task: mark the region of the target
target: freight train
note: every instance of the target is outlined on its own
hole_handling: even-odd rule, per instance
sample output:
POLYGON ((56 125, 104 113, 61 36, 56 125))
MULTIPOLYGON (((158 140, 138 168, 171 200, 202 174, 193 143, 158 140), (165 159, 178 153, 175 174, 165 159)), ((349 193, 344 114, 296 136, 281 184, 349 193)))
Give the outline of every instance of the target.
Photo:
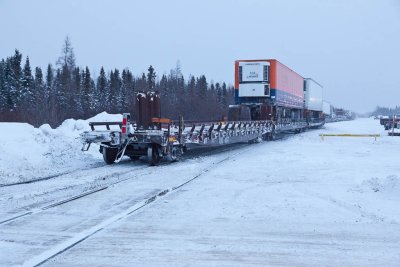
POLYGON ((122 122, 90 122, 92 131, 84 132, 81 136, 83 143, 82 150, 88 150, 92 142, 100 145, 100 151, 103 155, 104 161, 108 164, 120 161, 123 156, 129 156, 133 161, 144 156, 151 165, 157 165, 163 158, 175 162, 188 149, 200 146, 218 146, 242 142, 258 142, 262 140, 274 140, 278 134, 288 132, 298 133, 309 128, 321 127, 325 123, 323 109, 323 99, 322 86, 312 79, 303 77, 275 59, 266 60, 236 60, 235 65, 235 105, 229 106, 228 121, 210 122, 195 122, 185 123, 182 116, 176 121, 161 117, 160 110, 160 95, 156 92, 136 93, 136 105, 135 120, 132 120, 130 114, 124 113, 122 122))

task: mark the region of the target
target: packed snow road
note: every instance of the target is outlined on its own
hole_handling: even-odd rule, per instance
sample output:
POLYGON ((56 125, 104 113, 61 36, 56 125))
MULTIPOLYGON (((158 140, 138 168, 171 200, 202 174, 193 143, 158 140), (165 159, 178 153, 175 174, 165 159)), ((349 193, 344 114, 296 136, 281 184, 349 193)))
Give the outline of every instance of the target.
MULTIPOLYGON (((293 266, 400 266, 400 212, 398 205, 400 198, 400 176, 398 161, 400 138, 383 136, 376 141, 371 138, 327 138, 320 140, 318 133, 383 133, 378 121, 367 119, 353 121, 328 124, 325 129, 303 133, 281 141, 256 144, 216 154, 152 168, 129 162, 108 168, 99 167, 82 176, 71 175, 72 185, 81 189, 93 183, 91 190, 106 185, 105 180, 117 182, 106 189, 74 200, 0 225, 0 265, 86 266, 90 265, 117 266, 293 266), (121 172, 118 178, 99 178, 114 172, 121 172), (79 178, 87 182, 79 183, 79 178)), ((57 196, 58 201, 74 193, 55 193, 69 190, 67 176, 42 182, 50 193, 33 195, 24 200, 17 195, 26 195, 26 186, 9 187, 10 191, 2 189, 2 216, 22 213, 31 201, 36 208, 49 204, 45 196, 57 196), (13 197, 20 201, 12 202, 13 197)))

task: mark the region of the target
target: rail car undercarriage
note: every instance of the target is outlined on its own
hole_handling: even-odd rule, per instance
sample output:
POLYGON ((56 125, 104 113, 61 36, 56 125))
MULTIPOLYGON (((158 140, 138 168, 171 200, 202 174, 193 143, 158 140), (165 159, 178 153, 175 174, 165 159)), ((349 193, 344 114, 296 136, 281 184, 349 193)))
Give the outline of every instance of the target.
MULTIPOLYGON (((300 133, 310 127, 306 122, 282 122, 278 123, 271 121, 247 121, 229 122, 191 123, 186 125, 182 122, 177 124, 167 119, 153 118, 154 129, 142 130, 129 123, 125 125, 121 122, 103 122, 89 123, 93 130, 85 132, 81 135, 82 140, 84 144, 82 150, 88 150, 91 143, 98 143, 105 162, 109 164, 120 161, 123 156, 127 156, 134 160, 138 159, 143 156, 146 156, 150 165, 158 165, 162 159, 166 159, 170 161, 177 161, 186 150, 196 147, 218 146, 236 143, 255 142, 274 140, 277 134, 288 132, 300 133), (111 130, 109 125, 119 125, 122 130, 111 130), (110 130, 96 130, 95 127, 105 127, 110 130), (124 126, 128 132, 123 133, 124 126)), ((124 114, 124 118, 128 118, 129 114, 124 114)))
POLYGON ((196 147, 208 147, 247 142, 259 142, 263 140, 274 140, 278 134, 286 132, 300 133, 308 128, 322 125, 323 123, 312 124, 306 121, 294 121, 288 118, 277 121, 271 120, 253 120, 206 122, 184 122, 182 116, 178 121, 174 121, 160 117, 159 100, 159 95, 153 92, 137 94, 136 102, 136 120, 132 121, 129 113, 124 113, 122 122, 93 122, 89 123, 91 130, 80 134, 83 145, 82 150, 87 151, 92 143, 100 144, 100 151, 103 155, 104 161, 108 164, 119 162, 125 155, 134 160, 146 156, 150 165, 158 165, 163 158, 172 161, 177 161, 186 150, 196 147))

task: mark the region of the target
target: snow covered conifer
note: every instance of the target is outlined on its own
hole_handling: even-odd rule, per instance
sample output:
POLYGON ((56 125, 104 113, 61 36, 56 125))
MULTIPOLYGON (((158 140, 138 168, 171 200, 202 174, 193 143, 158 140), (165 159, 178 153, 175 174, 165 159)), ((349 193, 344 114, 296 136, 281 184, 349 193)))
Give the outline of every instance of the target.
POLYGON ((221 103, 226 109, 228 101, 228 96, 227 87, 225 82, 224 81, 222 85, 221 99, 221 103))
POLYGON ((92 90, 91 75, 88 67, 86 65, 85 71, 82 72, 82 99, 82 103, 84 114, 85 119, 89 116, 90 116, 91 112, 94 108, 92 104, 92 99, 91 101, 92 95, 92 90))
POLYGON ((83 110, 81 98, 82 94, 82 79, 79 67, 75 67, 72 74, 72 80, 73 85, 72 90, 73 98, 71 104, 75 107, 76 113, 78 117, 82 117, 83 115, 83 110))
POLYGON ((52 90, 52 89, 54 78, 53 68, 52 68, 51 64, 48 64, 47 68, 46 77, 46 95, 50 95, 50 93, 52 90))
POLYGON ((125 93, 126 100, 125 101, 126 106, 126 110, 132 114, 134 113, 135 94, 134 93, 135 83, 132 72, 128 69, 126 69, 126 73, 125 77, 123 81, 125 93))
POLYGON ((120 102, 120 106, 121 110, 127 110, 127 99, 129 84, 127 74, 128 76, 126 68, 122 71, 121 78, 121 84, 120 97, 121 101, 120 102))
POLYGON ((22 87, 21 94, 21 109, 26 110, 31 108, 34 106, 33 89, 34 81, 30 65, 29 57, 27 57, 25 63, 23 70, 23 72, 21 82, 22 87))
POLYGON ((120 99, 121 80, 120 76, 119 71, 118 69, 114 69, 116 70, 110 72, 109 96, 109 98, 110 112, 121 112, 121 111, 120 109, 119 111, 121 98, 120 99))
POLYGON ((43 77, 43 73, 40 67, 36 67, 35 70, 35 76, 33 84, 33 91, 32 89, 33 96, 34 110, 34 114, 32 114, 32 116, 36 125, 38 125, 46 122, 45 117, 46 119, 46 115, 48 112, 48 95, 46 95, 45 91, 46 91, 44 82, 43 77))
POLYGON ((107 78, 103 67, 101 67, 99 76, 97 79, 97 84, 98 100, 98 104, 100 111, 105 111, 107 106, 106 104, 108 97, 108 89, 107 78))
POLYGON ((22 70, 21 65, 22 55, 16 48, 14 56, 8 59, 9 66, 8 70, 6 66, 7 88, 9 95, 8 104, 11 110, 15 110, 18 106, 20 101, 23 94, 21 85, 22 75, 22 70))
POLYGON ((0 112, 5 110, 6 109, 7 93, 5 90, 5 70, 6 64, 4 59, 3 58, 0 62, 0 112))
POLYGON ((150 65, 148 69, 147 79, 147 83, 148 89, 149 90, 151 91, 155 89, 155 85, 156 75, 155 71, 152 65, 150 65))
POLYGON ((217 100, 217 101, 220 105, 222 102, 222 89, 220 83, 217 82, 215 85, 215 92, 217 100))

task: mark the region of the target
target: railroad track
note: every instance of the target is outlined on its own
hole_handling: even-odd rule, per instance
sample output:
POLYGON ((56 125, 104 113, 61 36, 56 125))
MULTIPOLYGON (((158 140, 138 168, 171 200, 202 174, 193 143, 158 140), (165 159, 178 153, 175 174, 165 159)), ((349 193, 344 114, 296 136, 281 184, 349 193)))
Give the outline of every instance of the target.
MULTIPOLYGON (((69 239, 42 253, 25 262, 22 266, 39 266, 47 262, 57 256, 69 250, 97 233, 98 233, 114 223, 117 222, 146 207, 152 203, 166 196, 178 191, 183 187, 190 183, 217 167, 231 159, 246 152, 252 148, 250 147, 213 162, 209 164, 194 175, 189 177, 177 185, 160 190, 148 197, 125 209, 121 212, 86 230, 75 235, 69 239)), ((78 197, 65 201, 61 201, 52 205, 47 205, 48 209, 76 200, 78 197)), ((108 189, 108 188, 99 188, 97 191, 89 192, 85 195, 80 196, 80 198, 108 189)), ((15 220, 21 218, 21 216, 14 219, 15 220)), ((10 223, 9 219, 6 223, 10 223)), ((41 208, 43 212, 45 209, 41 208)), ((128 181, 130 178, 126 178, 128 181)), ((123 181, 119 181, 120 184, 123 181)))
MULTIPOLYGON (((95 164, 92 166, 86 168, 73 170, 42 177, 37 178, 25 181, 16 182, 12 183, 0 184, 0 188, 16 186, 21 185, 34 184, 40 182, 46 181, 64 176, 73 174, 82 171, 86 171, 103 168, 108 169, 111 167, 103 163, 99 164, 95 164)), ((239 144, 233 144, 227 145, 222 150, 221 147, 205 148, 197 148, 192 151, 187 152, 183 157, 183 160, 192 158, 200 156, 206 156, 209 154, 215 154, 214 152, 220 153, 225 152, 231 150, 235 146, 240 146, 240 142, 239 144)), ((129 160, 127 160, 125 164, 130 164, 129 160)))
MULTIPOLYGON (((29 209, 28 211, 22 212, 1 221, 0 220, 0 225, 7 224, 25 217, 36 214, 61 205, 68 203, 86 196, 88 196, 107 189, 110 187, 118 184, 125 181, 134 179, 140 176, 148 175, 158 170, 155 167, 145 166, 138 168, 121 171, 113 172, 104 176, 97 177, 96 181, 97 180, 105 181, 103 184, 97 185, 94 189, 81 193, 71 196, 37 208, 29 209), (112 178, 123 176, 129 173, 133 173, 133 175, 126 178, 118 179, 116 181, 108 182, 107 179, 112 178)), ((207 152, 203 149, 198 151, 192 151, 188 156, 183 159, 183 161, 194 158, 198 157, 200 155, 204 156, 216 154, 234 150, 238 146, 237 145, 233 146, 228 146, 223 149, 207 149, 207 152)), ((103 166, 106 167, 111 167, 109 166, 103 166)), ((19 208, 23 209, 24 207, 19 208)))
MULTIPOLYGON (((82 198, 99 192, 107 189, 112 186, 116 185, 122 182, 136 178, 140 176, 143 176, 147 174, 151 174, 152 172, 140 172, 136 173, 132 176, 126 177, 128 178, 119 179, 116 181, 109 183, 105 185, 100 185, 93 189, 73 196, 48 204, 41 207, 32 209, 28 211, 18 214, 4 220, 0 221, 0 225, 6 224, 28 216, 42 212, 47 210, 73 201, 82 198)), ((127 171, 123 171, 118 173, 119 176, 132 172, 131 170, 127 171)), ((140 169, 141 170, 147 170, 152 168, 147 166, 140 169)), ((110 176, 109 174, 103 178, 110 176)))
POLYGON ((75 200, 95 193, 99 192, 108 188, 108 186, 106 186, 100 188, 83 193, 70 198, 65 199, 42 207, 40 208, 33 209, 29 211, 15 216, 2 221, 0 221, 0 225, 9 223, 17 220, 18 219, 44 211, 54 207, 59 206, 64 204, 75 200))
POLYGON ((67 175, 73 174, 78 172, 81 171, 91 170, 100 168, 104 168, 108 167, 103 164, 94 164, 96 165, 86 168, 82 169, 78 169, 64 172, 42 177, 40 177, 33 179, 30 180, 17 182, 4 184, 0 184, 0 188, 4 187, 8 187, 21 185, 32 184, 44 181, 47 181, 52 179, 61 177, 67 175))
MULTIPOLYGON (((147 173, 142 173, 143 170, 152 170, 157 171, 158 168, 150 167, 146 164, 145 166, 137 168, 129 168, 122 171, 115 171, 103 176, 99 176, 95 173, 93 180, 89 181, 85 184, 78 184, 69 186, 66 188, 49 188, 53 191, 45 191, 35 194, 36 199, 41 197, 50 195, 54 192, 62 190, 76 190, 82 187, 87 188, 94 188, 71 196, 66 197, 60 201, 51 202, 48 204, 35 208, 29 208, 35 203, 29 203, 19 207, 15 210, 26 210, 22 212, 19 212, 12 216, 0 221, 0 225, 6 224, 28 216, 42 212, 52 207, 60 206, 61 205, 104 190, 109 187, 125 181, 130 180, 142 175, 151 174, 151 172, 147 173), (128 178, 119 179, 119 177, 129 173, 133 173, 133 176, 129 176, 128 178), (117 178, 117 180, 109 181, 110 178, 117 178), (101 183, 93 186, 93 185, 99 181, 101 183)), ((223 153, 248 146, 246 143, 239 143, 237 144, 232 144, 221 147, 203 148, 191 150, 181 159, 184 161, 199 157, 206 157, 211 155, 215 155, 223 153)), ((36 179, 31 182, 24 182, 13 184, 14 185, 21 185, 34 184, 41 181, 45 181, 54 178, 63 176, 72 173, 76 173, 79 171, 87 171, 91 169, 85 169, 81 170, 76 170, 67 173, 41 179, 36 179)), ((111 167, 107 165, 97 166, 96 169, 104 168, 108 169, 111 167)), ((278 140, 286 139, 289 135, 282 135, 278 140)), ((33 191, 28 189, 24 191, 31 193, 33 191)), ((131 163, 127 159, 126 164, 131 163)))
MULTIPOLYGON (((25 209, 29 211, 19 212, 12 216, 0 221, 0 225, 8 224, 12 222, 44 211, 73 201, 81 198, 107 189, 112 186, 125 181, 134 179, 140 176, 151 174, 153 170, 157 172, 157 168, 146 165, 145 166, 138 168, 131 169, 131 168, 120 171, 112 172, 103 176, 94 175, 95 179, 87 184, 81 185, 73 185, 68 188, 73 190, 75 186, 84 187, 93 187, 93 183, 100 181, 100 184, 95 185, 94 188, 88 191, 63 198, 65 199, 55 201, 37 208, 27 208, 32 205, 32 202, 18 208, 19 209, 25 209), (133 173, 133 175, 126 178, 118 179, 118 178, 127 174, 129 173, 133 173), (107 179, 117 177, 117 180, 111 182, 107 179)), ((215 155, 231 151, 248 146, 248 144, 233 144, 222 147, 205 148, 195 149, 185 154, 182 160, 184 163, 184 161, 199 157, 206 157, 211 155, 215 155)), ((46 196, 51 194, 52 192, 44 192, 35 196, 36 198, 44 195, 46 196)), ((110 166, 99 166, 96 168, 110 168, 110 166)), ((58 188, 54 191, 65 190, 62 188, 58 188)), ((33 183, 40 181, 44 181, 45 179, 37 180, 33 183)), ((19 185, 30 184, 23 182, 19 185)), ((128 160, 126 164, 130 164, 128 160)), ((30 190, 26 191, 30 193, 30 190)), ((82 170, 86 171, 87 169, 82 170)), ((79 171, 77 170, 73 172, 79 171)))

